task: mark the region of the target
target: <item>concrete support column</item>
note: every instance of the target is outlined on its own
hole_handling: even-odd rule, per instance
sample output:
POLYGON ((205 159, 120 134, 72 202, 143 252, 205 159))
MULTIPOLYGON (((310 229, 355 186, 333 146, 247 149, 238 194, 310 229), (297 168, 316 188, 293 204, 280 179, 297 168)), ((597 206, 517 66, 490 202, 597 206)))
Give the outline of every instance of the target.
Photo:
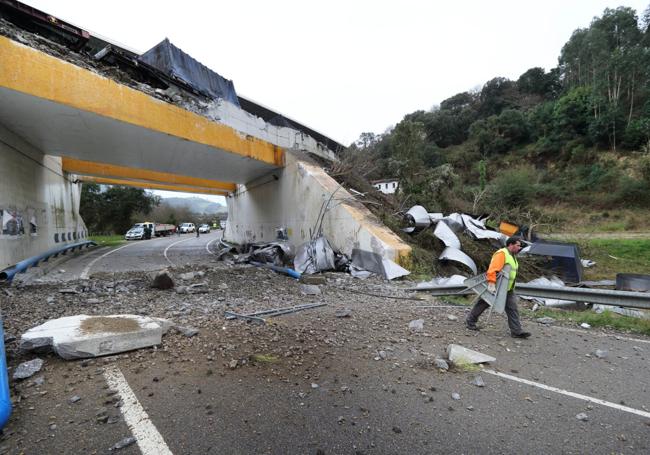
POLYGON ((0 126, 0 270, 8 267, 22 260, 38 254, 56 246, 81 240, 87 237, 86 227, 79 214, 80 196, 81 185, 69 181, 73 176, 63 174, 60 158, 46 155, 1 125, 0 126))
POLYGON ((238 185, 237 191, 226 199, 228 207, 228 223, 225 233, 225 240, 240 244, 270 241, 276 238, 276 228, 287 227, 290 241, 296 245, 304 243, 322 226, 322 231, 334 249, 350 256, 353 248, 375 252, 383 257, 408 266, 411 250, 401 239, 386 227, 368 210, 326 173, 322 168, 303 159, 297 154, 286 152, 286 167, 268 174, 245 185, 238 185), (321 224, 318 215, 324 212, 321 224))

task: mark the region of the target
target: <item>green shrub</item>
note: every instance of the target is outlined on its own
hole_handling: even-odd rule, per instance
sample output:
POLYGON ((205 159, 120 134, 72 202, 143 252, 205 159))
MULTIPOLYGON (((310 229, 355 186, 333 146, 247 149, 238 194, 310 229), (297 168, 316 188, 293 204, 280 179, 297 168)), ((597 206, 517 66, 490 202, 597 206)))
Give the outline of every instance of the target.
POLYGON ((625 176, 619 181, 617 190, 612 194, 612 202, 626 206, 645 207, 650 205, 650 188, 646 182, 638 180, 625 176))
POLYGON ((537 194, 537 187, 536 183, 538 178, 536 171, 531 166, 524 166, 518 168, 510 169, 503 172, 494 179, 489 186, 489 193, 486 201, 489 207, 499 212, 505 209, 525 208, 529 206, 534 198, 537 194))

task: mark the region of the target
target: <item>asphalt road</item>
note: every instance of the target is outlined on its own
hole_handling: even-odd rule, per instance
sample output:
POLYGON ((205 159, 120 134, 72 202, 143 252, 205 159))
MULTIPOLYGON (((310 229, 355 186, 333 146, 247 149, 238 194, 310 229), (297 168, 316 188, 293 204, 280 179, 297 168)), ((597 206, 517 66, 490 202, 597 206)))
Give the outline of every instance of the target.
MULTIPOLYGON (((93 273, 100 272, 106 273, 128 271, 152 271, 172 267, 203 264, 214 260, 214 253, 223 231, 219 230, 214 230, 207 234, 202 234, 198 237, 194 234, 186 234, 142 240, 128 241, 126 244, 111 248, 98 248, 86 254, 77 255, 74 259, 66 261, 38 279, 40 282, 65 281, 89 278, 93 273)), ((32 279, 39 274, 32 274, 32 279)))
MULTIPOLYGON (((414 302, 378 298, 345 291, 345 287, 380 287, 382 295, 395 292, 392 284, 354 280, 342 274, 330 274, 319 296, 302 295, 297 282, 266 270, 233 267, 214 262, 210 248, 221 233, 217 232, 197 238, 189 235, 129 243, 107 255, 106 249, 72 259, 50 273, 51 282, 104 272, 145 271, 176 265, 172 270, 206 269, 211 293, 194 296, 167 294, 128 293, 136 309, 149 300, 151 312, 200 327, 200 335, 188 338, 174 332, 163 337, 163 346, 91 361, 63 361, 52 355, 46 357, 45 384, 38 387, 27 380, 14 386, 14 398, 21 396, 0 443, 0 453, 103 453, 121 439, 135 435, 139 442, 115 453, 232 454, 335 454, 650 453, 650 338, 570 326, 545 326, 524 320, 533 337, 527 341, 508 338, 505 319, 493 314, 479 334, 463 329, 464 308, 417 309, 414 302), (328 306, 277 318, 277 323, 261 326, 223 319, 225 306, 238 311, 324 301, 328 306), (498 358, 486 368, 439 370, 431 365, 434 357, 443 356, 449 343, 456 343, 498 358), (133 396, 116 400, 110 372, 119 371, 133 396), (408 330, 408 321, 423 318, 426 330, 414 333, 408 330), (104 408, 114 423, 97 423, 97 415, 104 408), (352 318, 336 318, 335 310, 352 309, 352 318), (273 353, 273 361, 255 361, 256 355, 273 353), (76 403, 68 401, 74 394, 82 398, 76 403), (474 385, 479 375, 485 386, 474 385)), ((57 287, 26 288, 23 302, 42 303, 57 287)), ((74 295, 74 307, 93 311, 87 299, 74 295)), ((98 305, 110 305, 120 296, 105 299, 98 305)), ((10 359, 10 365, 25 358, 10 359)))

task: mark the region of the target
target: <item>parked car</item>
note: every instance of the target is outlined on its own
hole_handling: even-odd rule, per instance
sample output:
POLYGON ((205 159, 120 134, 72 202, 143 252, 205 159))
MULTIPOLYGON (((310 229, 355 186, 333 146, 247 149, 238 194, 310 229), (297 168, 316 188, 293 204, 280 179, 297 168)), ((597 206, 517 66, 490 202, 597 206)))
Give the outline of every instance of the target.
POLYGON ((157 223, 151 222, 142 222, 134 224, 125 235, 125 240, 135 240, 151 238, 153 236, 158 237, 171 235, 175 230, 175 226, 170 224, 157 223))
POLYGON ((194 223, 182 223, 180 226, 180 232, 183 233, 191 233, 195 232, 196 229, 194 223))
POLYGON ((207 224, 201 224, 199 227, 199 233, 209 233, 210 231, 210 226, 207 224))

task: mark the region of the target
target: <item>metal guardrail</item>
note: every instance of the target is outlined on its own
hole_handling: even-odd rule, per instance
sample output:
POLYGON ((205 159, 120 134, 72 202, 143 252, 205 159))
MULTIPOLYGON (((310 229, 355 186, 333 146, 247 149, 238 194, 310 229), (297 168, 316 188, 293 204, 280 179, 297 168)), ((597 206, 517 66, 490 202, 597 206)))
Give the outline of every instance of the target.
POLYGON ((16 274, 24 272, 29 268, 35 266, 41 261, 45 262, 49 260, 49 258, 61 254, 65 254, 69 251, 72 251, 77 248, 81 249, 84 247, 96 246, 97 244, 93 241, 83 241, 72 244, 63 245, 47 251, 43 253, 21 261, 13 266, 0 271, 0 281, 6 281, 11 282, 16 274))
POLYGON ((606 305, 640 309, 650 309, 650 293, 599 289, 543 286, 523 284, 516 286, 515 291, 518 295, 522 295, 532 297, 547 298, 599 304, 606 305))
MULTIPOLYGON (((518 295, 531 297, 546 298, 624 307, 628 308, 645 309, 650 309, 650 293, 625 291, 582 288, 545 286, 522 284, 517 284, 514 291, 518 295)), ((435 296, 458 295, 462 295, 473 294, 473 292, 464 285, 447 285, 445 286, 433 286, 411 289, 413 291, 426 291, 435 296)))

